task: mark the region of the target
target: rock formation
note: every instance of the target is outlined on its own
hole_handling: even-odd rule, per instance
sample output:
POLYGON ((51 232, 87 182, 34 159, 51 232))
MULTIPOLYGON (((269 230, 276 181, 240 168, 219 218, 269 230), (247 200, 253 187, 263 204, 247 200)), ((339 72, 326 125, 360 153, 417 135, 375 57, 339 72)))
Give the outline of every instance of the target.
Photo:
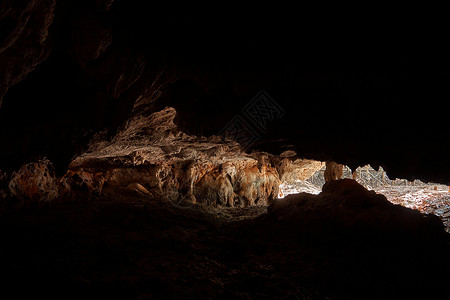
POLYGON ((324 164, 326 164, 326 170, 325 168, 324 176, 325 182, 329 182, 333 180, 336 180, 341 178, 343 173, 343 166, 344 165, 333 162, 328 162, 328 161, 324 164))
POLYGON ((278 188, 281 182, 307 178, 323 166, 323 163, 311 160, 298 159, 292 151, 279 156, 256 152, 249 154, 245 153, 238 143, 215 136, 207 138, 187 135, 180 131, 174 123, 176 112, 173 108, 168 107, 160 111, 149 115, 144 113, 138 114, 130 120, 127 124, 110 142, 97 138, 92 140, 88 151, 74 159, 65 178, 68 182, 75 179, 83 181, 92 194, 100 194, 104 186, 125 187, 138 184, 148 190, 150 194, 161 199, 175 201, 185 201, 193 203, 204 203, 209 205, 238 206, 267 205, 278 196, 278 188))

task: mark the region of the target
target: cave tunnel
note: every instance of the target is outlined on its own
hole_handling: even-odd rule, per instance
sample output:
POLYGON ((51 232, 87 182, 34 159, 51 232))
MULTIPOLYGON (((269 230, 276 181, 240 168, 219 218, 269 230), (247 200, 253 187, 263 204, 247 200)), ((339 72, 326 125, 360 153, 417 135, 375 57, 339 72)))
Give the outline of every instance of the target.
POLYGON ((447 107, 449 75, 445 57, 432 47, 415 54, 407 45, 405 29, 392 26, 384 32, 375 19, 344 20, 283 6, 259 7, 248 11, 235 7, 176 7, 172 3, 116 0, 28 0, 0 2, 0 269, 2 298, 44 297, 48 298, 193 299, 446 299, 449 294, 450 270, 450 169, 447 107))

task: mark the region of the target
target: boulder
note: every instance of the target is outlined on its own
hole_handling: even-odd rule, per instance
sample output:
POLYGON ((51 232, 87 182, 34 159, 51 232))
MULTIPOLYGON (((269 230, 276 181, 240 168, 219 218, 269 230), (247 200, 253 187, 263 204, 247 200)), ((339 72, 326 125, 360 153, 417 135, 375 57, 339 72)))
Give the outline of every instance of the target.
POLYGON ((12 196, 18 199, 22 205, 37 204, 35 203, 50 202, 59 196, 59 179, 56 177, 52 163, 48 159, 43 159, 36 162, 29 163, 24 165, 17 171, 12 173, 11 179, 9 183, 9 190, 12 196))

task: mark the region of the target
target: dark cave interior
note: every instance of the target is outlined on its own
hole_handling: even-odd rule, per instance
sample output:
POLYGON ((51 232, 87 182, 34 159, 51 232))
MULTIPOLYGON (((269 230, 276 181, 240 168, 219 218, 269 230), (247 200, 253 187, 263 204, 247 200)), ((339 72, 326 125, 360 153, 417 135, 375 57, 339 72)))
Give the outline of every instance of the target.
POLYGON ((29 295, 57 298, 98 298, 145 299, 149 298, 301 299, 446 299, 450 277, 449 195, 450 169, 447 108, 449 74, 436 46, 412 53, 404 28, 391 26, 385 31, 370 16, 344 21, 345 17, 316 16, 309 10, 261 5, 248 11, 238 6, 182 7, 172 3, 116 0, 5 0, 0 2, 0 235, 1 294, 15 293, 17 299, 29 295), (315 188, 313 180, 318 172, 328 178, 316 193, 297 193, 279 199, 280 186, 298 183, 315 188), (367 165, 365 175, 385 172, 390 187, 371 188, 350 172, 367 165), (437 201, 433 210, 412 206, 404 207, 402 202, 425 193, 437 201), (399 194, 394 180, 399 177, 406 183, 421 182, 406 196, 399 194))

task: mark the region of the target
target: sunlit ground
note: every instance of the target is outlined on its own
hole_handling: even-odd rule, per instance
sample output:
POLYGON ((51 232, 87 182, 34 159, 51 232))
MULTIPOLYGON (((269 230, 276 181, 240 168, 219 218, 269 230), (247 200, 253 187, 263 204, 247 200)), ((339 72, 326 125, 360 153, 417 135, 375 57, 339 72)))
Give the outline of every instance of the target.
MULTIPOLYGON (((390 202, 407 207, 412 209, 416 209, 423 213, 434 214, 440 217, 446 227, 446 231, 450 233, 450 196, 449 187, 445 185, 430 183, 424 183, 417 180, 413 182, 402 179, 390 180, 381 168, 377 171, 367 166, 358 168, 358 176, 357 181, 368 189, 384 195, 390 202)), ((283 198, 290 194, 295 194, 303 192, 314 194, 320 193, 324 183, 323 174, 324 170, 320 170, 306 181, 297 180, 296 182, 289 184, 285 182, 280 187, 278 198, 283 198)), ((351 178, 351 170, 346 166, 344 170, 343 178, 351 178)))
POLYGON ((278 198, 280 199, 285 197, 288 195, 293 194, 297 194, 303 192, 309 193, 312 194, 319 194, 321 191, 321 187, 315 185, 307 181, 296 180, 294 183, 290 184, 286 182, 282 183, 279 187, 279 191, 278 198))

